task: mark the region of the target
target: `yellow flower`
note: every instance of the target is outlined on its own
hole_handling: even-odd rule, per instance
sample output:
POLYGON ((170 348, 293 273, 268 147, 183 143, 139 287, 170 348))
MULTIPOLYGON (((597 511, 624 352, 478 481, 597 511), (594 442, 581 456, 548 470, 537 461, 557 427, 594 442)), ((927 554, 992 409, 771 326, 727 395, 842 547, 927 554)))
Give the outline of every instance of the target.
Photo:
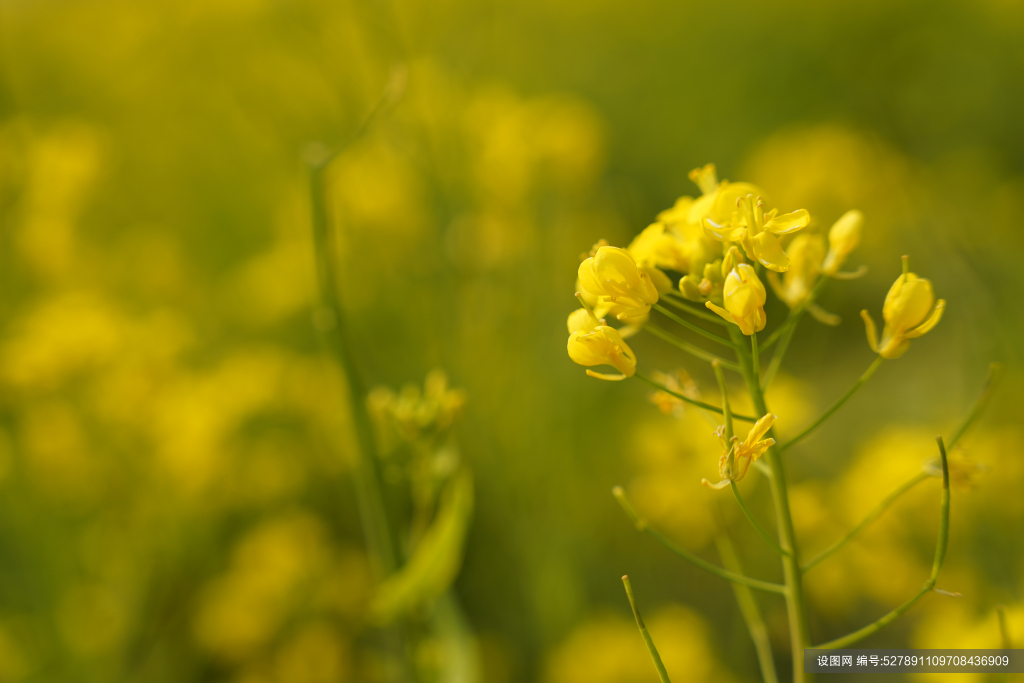
POLYGON ((568 331, 571 334, 575 332, 589 332, 601 324, 592 311, 585 308, 580 308, 571 313, 568 317, 567 322, 568 331))
POLYGON ((601 297, 600 306, 606 305, 608 312, 614 313, 618 319, 627 322, 638 322, 648 315, 652 304, 659 300, 659 288, 671 287, 671 283, 665 275, 655 268, 644 268, 639 266, 626 250, 616 247, 600 246, 594 256, 587 259, 580 265, 578 275, 581 286, 587 293, 601 297))
POLYGON ((857 210, 849 210, 834 223, 829 232, 829 249, 822 266, 822 271, 827 275, 832 275, 836 273, 847 257, 858 245, 860 241, 864 218, 862 213, 857 210))
POLYGON ((743 333, 749 336, 765 327, 766 317, 763 307, 766 300, 766 292, 764 286, 759 280, 753 267, 745 263, 740 263, 733 268, 726 278, 723 290, 724 309, 709 301, 704 305, 726 320, 738 325, 743 333))
POLYGON ((610 365, 619 370, 622 375, 609 375, 587 370, 589 376, 606 380, 622 380, 635 374, 636 356, 622 338, 618 331, 611 327, 600 325, 588 331, 578 330, 573 332, 569 338, 567 348, 570 358, 579 365, 588 366, 610 365))
POLYGON ((767 274, 767 278, 777 296, 790 308, 795 308, 807 298, 818 279, 825 254, 824 240, 818 235, 802 234, 794 238, 787 251, 791 267, 781 277, 771 270, 767 274))
POLYGON ((720 474, 723 479, 716 484, 711 484, 707 479, 701 480, 704 485, 717 490, 723 488, 732 482, 741 480, 745 475, 750 465, 754 462, 776 442, 773 438, 762 439, 777 418, 774 414, 769 413, 762 417, 753 425, 744 441, 737 444, 738 438, 734 436, 731 443, 727 443, 725 439, 725 428, 721 425, 715 432, 722 444, 724 451, 719 463, 720 474))
POLYGON ((883 308, 884 327, 881 342, 878 341, 876 325, 867 310, 863 310, 861 314, 866 326, 867 336, 871 349, 886 359, 894 359, 900 357, 909 347, 909 340, 920 336, 931 330, 941 319, 945 306, 945 300, 936 301, 930 281, 908 271, 906 257, 904 257, 904 274, 899 277, 887 294, 883 308))
POLYGON ((638 264, 658 267, 681 272, 688 272, 690 265, 690 250, 685 242, 675 233, 668 229, 664 223, 653 223, 636 236, 626 249, 638 264))
POLYGON ((762 198, 751 193, 739 195, 735 186, 730 186, 719 191, 713 209, 703 223, 706 233, 718 240, 741 243, 748 257, 758 261, 767 268, 783 273, 790 267, 790 263, 779 241, 778 236, 793 233, 807 226, 810 219, 808 212, 802 209, 779 216, 777 208, 765 213, 762 198))

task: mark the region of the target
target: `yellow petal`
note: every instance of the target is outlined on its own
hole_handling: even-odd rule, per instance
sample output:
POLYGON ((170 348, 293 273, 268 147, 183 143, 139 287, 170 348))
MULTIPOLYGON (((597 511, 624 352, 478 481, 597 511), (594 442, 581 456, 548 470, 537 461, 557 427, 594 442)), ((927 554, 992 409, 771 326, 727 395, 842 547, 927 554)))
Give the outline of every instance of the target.
POLYGON ((597 327, 600 323, 590 312, 583 308, 572 311, 567 320, 567 326, 570 334, 579 331, 584 332, 588 332, 597 327))
POLYGON ((933 309, 931 314, 921 325, 906 332, 904 336, 907 338, 916 338, 930 331, 939 321, 943 314, 945 306, 945 300, 939 299, 933 309))
POLYGON ((711 302, 706 302, 705 306, 717 314, 728 322, 734 324, 738 324, 737 322, 729 312, 721 307, 711 302))
POLYGON ((713 485, 708 479, 702 479, 702 484, 707 487, 714 490, 720 490, 730 485, 731 481, 729 480, 723 480, 713 485))
POLYGON ((812 302, 808 307, 808 312, 818 321, 826 325, 832 326, 836 326, 840 324, 841 320, 840 316, 826 311, 816 304, 812 302))
POLYGON ((755 461, 769 449, 775 442, 774 438, 756 442, 751 448, 747 450, 745 454, 750 458, 751 462, 755 461))
POLYGON ((784 272, 790 268, 790 260, 782 248, 778 238, 770 232, 762 232, 753 237, 753 250, 758 261, 767 268, 780 272, 784 272))
POLYGON ((744 447, 752 447, 752 445, 761 440, 765 433, 770 429, 777 418, 774 414, 768 413, 757 421, 750 430, 743 444, 744 447))
POLYGON ((800 210, 774 217, 764 224, 764 230, 777 235, 785 235, 799 230, 807 226, 811 220, 809 214, 804 208, 800 210))
POLYGON ((627 376, 623 374, 621 375, 612 375, 603 373, 599 373, 589 369, 587 369, 586 374, 591 377, 603 380, 610 381, 619 381, 623 380, 627 378, 627 376))
POLYGON ((861 316, 865 323, 867 339, 872 352, 879 353, 877 328, 875 323, 867 310, 866 309, 861 311, 861 316))

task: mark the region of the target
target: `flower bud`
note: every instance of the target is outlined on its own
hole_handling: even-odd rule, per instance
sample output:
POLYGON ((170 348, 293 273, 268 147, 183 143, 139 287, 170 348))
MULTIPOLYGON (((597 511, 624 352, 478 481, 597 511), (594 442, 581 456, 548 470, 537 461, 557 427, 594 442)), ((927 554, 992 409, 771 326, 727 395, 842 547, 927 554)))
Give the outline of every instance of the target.
POLYGON ((568 341, 567 348, 570 358, 578 364, 585 366, 609 365, 615 367, 622 375, 609 375, 587 370, 589 376, 606 380, 622 380, 635 374, 636 364, 635 354, 625 342, 618 331, 608 326, 598 326, 589 331, 574 331, 568 341))
POLYGON ((864 218, 862 213, 857 210, 849 210, 834 223, 829 232, 829 249, 822 267, 822 272, 829 276, 837 272, 851 252, 857 247, 860 242, 864 218))
POLYGON ((745 335, 751 335, 765 327, 766 317, 763 307, 766 300, 766 292, 753 267, 748 264, 739 263, 726 278, 723 290, 724 308, 707 301, 706 306, 729 322, 737 324, 745 335))
POLYGON ((936 301, 930 281, 910 272, 906 272, 896 280, 886 297, 883 308, 883 316, 885 323, 881 341, 877 341, 877 329, 873 320, 866 310, 862 311, 862 317, 865 322, 869 344, 874 351, 886 359, 894 359, 900 357, 909 347, 909 340, 921 336, 931 330, 941 319, 945 306, 945 300, 936 301))

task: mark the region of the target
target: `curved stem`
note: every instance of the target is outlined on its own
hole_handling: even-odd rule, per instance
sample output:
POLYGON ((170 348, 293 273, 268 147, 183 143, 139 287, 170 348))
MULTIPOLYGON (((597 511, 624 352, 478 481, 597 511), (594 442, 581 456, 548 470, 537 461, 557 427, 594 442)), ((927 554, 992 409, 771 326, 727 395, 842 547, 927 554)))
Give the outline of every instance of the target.
POLYGON ((653 661, 659 676, 661 683, 670 683, 669 677, 660 656, 648 631, 637 607, 632 588, 628 575, 623 575, 622 580, 639 630, 653 661))
MULTIPOLYGON (((773 474, 769 479, 775 506, 780 547, 790 554, 782 556, 787 612, 790 630, 790 640, 794 683, 804 683, 808 679, 803 670, 803 650, 808 646, 810 641, 795 532, 790 509, 783 463, 778 448, 770 447, 764 456, 773 474)), ((744 378, 757 414, 763 415, 768 413, 762 390, 753 370, 743 337, 739 330, 730 328, 730 333, 740 359, 741 366, 744 370, 744 378)), ((767 435, 772 438, 772 429, 767 435)))
POLYGON ((696 308, 683 302, 688 300, 680 298, 673 292, 669 292, 665 297, 664 295, 663 300, 678 309, 703 320, 723 326, 730 324, 718 316, 696 308))
POLYGON ((930 474, 923 471, 892 492, 865 516, 863 520, 832 545, 802 565, 802 571, 806 572, 838 551, 848 542, 884 513, 898 498, 921 482, 931 478, 930 474))
POLYGON ((739 489, 734 481, 730 483, 736 500, 744 514, 761 537, 779 554, 785 556, 790 556, 789 552, 781 548, 759 524, 745 504, 738 490, 739 489))
MULTIPOLYGON (((754 646, 764 683, 778 683, 769 635, 755 597, 750 589, 744 585, 733 583, 732 588, 742 616, 746 624, 754 646)), ((716 548, 726 569, 738 573, 742 573, 742 567, 729 538, 723 531, 715 536, 716 548)))
POLYGON ((731 346, 731 342, 727 339, 705 329, 687 320, 676 315, 671 311, 656 302, 651 307, 660 312, 667 317, 675 322, 708 339, 725 346, 731 346))
POLYGON ((709 362, 717 361, 721 362, 722 366, 735 372, 741 372, 737 364, 725 360, 692 344, 679 339, 670 333, 649 322, 644 324, 643 329, 684 351, 702 360, 709 362))
POLYGON ((612 492, 626 513, 634 523, 637 529, 646 533, 664 545, 670 550, 695 565, 725 580, 768 592, 784 594, 787 587, 779 584, 751 578, 739 573, 723 569, 681 548, 658 531, 649 526, 648 522, 640 517, 633 508, 626 497, 622 487, 616 486, 612 492))
POLYGON ((963 421, 951 437, 948 446, 951 450, 973 424, 985 409, 998 382, 1002 369, 1000 363, 991 363, 989 372, 982 390, 973 403, 963 421))
MULTIPOLYGON (((635 373, 634 376, 648 384, 678 399, 706 410, 719 414, 723 414, 723 409, 701 401, 693 399, 672 390, 640 373, 635 373)), ((744 415, 732 415, 734 419, 751 423, 756 422, 756 418, 744 415)))
POLYGON ((814 422, 778 449, 782 451, 788 450, 792 446, 802 440, 812 432, 833 414, 863 386, 874 373, 884 360, 880 354, 852 387, 814 422))
POLYGON ((818 649, 838 649, 847 647, 873 634, 897 618, 911 607, 922 597, 933 590, 945 556, 948 542, 950 495, 947 454, 941 437, 937 437, 942 465, 943 483, 940 511, 940 523, 936 548, 931 574, 919 591, 906 602, 874 622, 850 634, 814 647, 818 649))

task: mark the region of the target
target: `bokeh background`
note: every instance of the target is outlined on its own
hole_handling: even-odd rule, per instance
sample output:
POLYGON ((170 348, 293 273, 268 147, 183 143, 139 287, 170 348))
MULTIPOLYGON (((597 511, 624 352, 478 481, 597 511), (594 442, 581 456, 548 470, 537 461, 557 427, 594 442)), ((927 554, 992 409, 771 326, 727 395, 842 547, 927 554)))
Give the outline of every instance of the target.
MULTIPOLYGON (((279 0, 8 0, 0 15, 0 681, 376 681, 390 675, 388 636, 368 616, 375 586, 353 496, 353 424, 343 376, 313 325, 317 299, 307 165, 311 143, 341 150, 327 177, 341 294, 363 383, 398 388, 442 367, 467 400, 454 436, 477 491, 461 572, 448 594, 461 606, 480 680, 609 683, 655 681, 618 578, 628 571, 671 674, 679 680, 758 681, 753 651, 728 585, 687 565, 630 526, 608 491, 623 483, 639 508, 685 547, 715 560, 714 529, 726 525, 748 570, 777 580, 779 564, 726 500, 699 486, 716 472, 715 441, 700 414, 663 415, 642 383, 593 381, 565 355, 566 326, 579 256, 601 237, 621 246, 682 194, 696 194, 688 170, 715 161, 722 177, 759 183, 783 209, 808 208, 822 229, 851 207, 866 214, 865 238, 849 263, 871 268, 866 278, 830 286, 821 303, 844 318, 835 329, 805 320, 770 399, 782 434, 793 433, 844 391, 871 361, 858 310, 879 311, 904 253, 949 304, 941 324, 878 374, 825 428, 787 455, 797 527, 808 553, 822 548, 934 455, 934 434, 950 434, 980 388, 990 361, 1003 361, 1007 373, 992 406, 956 454, 976 470, 954 490, 950 551, 939 585, 964 597, 930 596, 865 646, 1000 647, 996 606, 1006 605, 1014 644, 1024 646, 1024 471, 1019 410, 1024 231, 1024 6, 1014 0, 717 2, 279 0)), ((837 637, 879 616, 914 592, 928 573, 937 522, 938 483, 932 479, 901 500, 886 518, 808 578, 814 640, 837 637)), ((711 374, 654 338, 634 341, 642 370, 686 368, 707 392, 711 374)), ((761 599, 783 671, 788 668, 783 602, 761 599)), ((422 670, 444 671, 445 645, 426 638, 410 656, 422 670)), ((399 478, 383 483, 389 514, 402 527, 406 491, 399 478)), ((757 514, 769 516, 768 488, 753 474, 743 488, 757 514)), ((773 301, 768 325, 786 313, 773 301)))

